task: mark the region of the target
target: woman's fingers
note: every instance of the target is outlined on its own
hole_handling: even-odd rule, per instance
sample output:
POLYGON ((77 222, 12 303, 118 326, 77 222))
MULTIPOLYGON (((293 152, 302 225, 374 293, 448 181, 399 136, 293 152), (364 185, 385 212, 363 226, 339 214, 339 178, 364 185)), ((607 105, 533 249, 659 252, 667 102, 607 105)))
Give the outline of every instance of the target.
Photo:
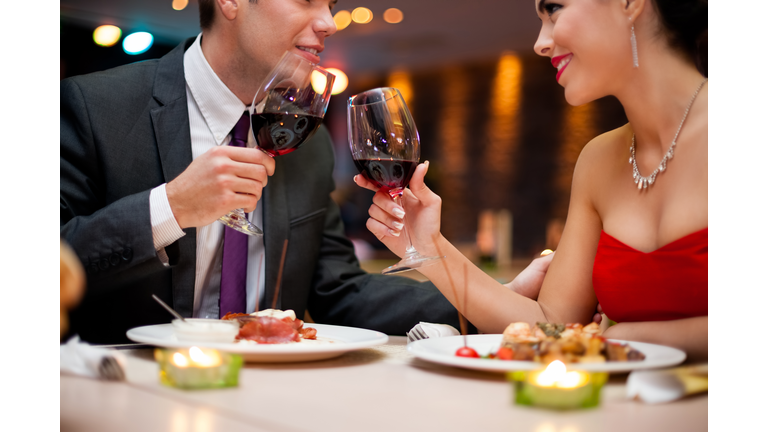
POLYGON ((369 218, 366 223, 366 228, 377 237, 377 239, 381 241, 386 244, 385 239, 387 237, 400 237, 400 231, 394 231, 379 221, 373 218, 369 218))
POLYGON ((402 230, 404 226, 403 220, 400 218, 394 217, 375 204, 372 204, 369 209, 369 215, 370 217, 388 227, 394 233, 398 235, 402 230))
POLYGON ((440 198, 430 190, 426 185, 424 181, 424 178, 428 170, 429 165, 429 161, 418 165, 409 183, 409 189, 418 200, 426 204, 440 198))
POLYGON ((358 174, 353 177, 353 181, 359 186, 363 188, 371 190, 375 192, 376 192, 380 189, 376 185, 366 179, 364 175, 358 174))

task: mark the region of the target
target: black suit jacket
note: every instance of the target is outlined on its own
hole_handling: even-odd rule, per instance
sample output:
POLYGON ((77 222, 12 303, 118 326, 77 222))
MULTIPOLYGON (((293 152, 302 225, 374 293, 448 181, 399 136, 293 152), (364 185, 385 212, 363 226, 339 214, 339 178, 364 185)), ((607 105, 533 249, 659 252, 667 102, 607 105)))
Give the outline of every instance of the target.
MULTIPOLYGON (((71 315, 71 331, 90 343, 127 343, 126 330, 136 326, 168 322, 171 316, 152 300, 151 293, 159 296, 185 317, 192 314, 195 275, 196 229, 185 229, 186 235, 166 248, 171 266, 166 268, 157 257, 152 238, 149 205, 150 189, 176 178, 192 161, 183 61, 183 53, 195 39, 189 39, 161 59, 146 61, 92 74, 61 80, 60 90, 60 217, 61 237, 71 245, 87 270, 87 290, 83 302, 71 315)), ((295 310, 300 318, 307 309, 316 322, 361 327, 402 335, 420 320, 458 325, 457 312, 431 283, 417 283, 407 278, 367 274, 359 266, 350 241, 345 237, 338 207, 329 196, 334 188, 332 173, 334 162, 333 150, 328 131, 323 127, 298 151, 276 158, 276 170, 263 193, 266 260, 266 298, 272 300, 284 239, 289 243, 278 308, 295 310)))

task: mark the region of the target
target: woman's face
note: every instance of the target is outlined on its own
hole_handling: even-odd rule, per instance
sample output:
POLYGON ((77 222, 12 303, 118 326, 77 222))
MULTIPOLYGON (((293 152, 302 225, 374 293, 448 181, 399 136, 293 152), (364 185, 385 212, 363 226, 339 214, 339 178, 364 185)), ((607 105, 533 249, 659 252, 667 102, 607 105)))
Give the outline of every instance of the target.
POLYGON ((577 106, 608 95, 615 94, 632 69, 632 58, 630 40, 630 22, 624 11, 624 0, 534 0, 537 14, 543 24, 534 48, 537 54, 551 58, 553 65, 557 70, 555 76, 559 84, 565 88, 565 97, 569 104, 577 106))

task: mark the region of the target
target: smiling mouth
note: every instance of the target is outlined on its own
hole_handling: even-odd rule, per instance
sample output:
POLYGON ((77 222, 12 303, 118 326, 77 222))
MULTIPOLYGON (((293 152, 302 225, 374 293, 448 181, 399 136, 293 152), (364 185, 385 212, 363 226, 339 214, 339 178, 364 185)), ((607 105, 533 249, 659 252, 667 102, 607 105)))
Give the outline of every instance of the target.
POLYGON ((299 49, 309 53, 313 55, 317 55, 318 51, 317 49, 308 48, 299 46, 300 47, 296 47, 299 49))
POLYGON ((557 65, 556 67, 559 73, 570 61, 571 59, 571 56, 568 56, 560 61, 557 65))

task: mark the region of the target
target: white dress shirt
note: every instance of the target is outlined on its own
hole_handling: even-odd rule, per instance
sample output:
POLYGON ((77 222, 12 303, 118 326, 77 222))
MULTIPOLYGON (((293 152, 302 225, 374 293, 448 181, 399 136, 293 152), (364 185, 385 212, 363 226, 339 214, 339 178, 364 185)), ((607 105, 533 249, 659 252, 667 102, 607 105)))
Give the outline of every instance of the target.
MULTIPOLYGON (((231 140, 231 131, 246 109, 246 105, 238 99, 218 77, 205 58, 200 45, 202 33, 184 54, 184 62, 192 154, 193 160, 215 146, 228 145, 231 140)), ((218 318, 224 225, 217 221, 197 229, 197 237, 193 317, 204 318, 218 318)), ((168 259, 164 248, 185 235, 171 212, 164 184, 152 190, 150 196, 150 208, 154 245, 161 260, 167 265, 168 259)), ((264 250, 263 237, 248 236, 248 262, 246 284, 246 314, 256 310, 256 292, 262 303, 264 296, 264 250)), ((262 204, 259 200, 256 210, 249 214, 249 221, 262 228, 262 204)), ((249 133, 248 147, 254 147, 253 134, 249 133)))

